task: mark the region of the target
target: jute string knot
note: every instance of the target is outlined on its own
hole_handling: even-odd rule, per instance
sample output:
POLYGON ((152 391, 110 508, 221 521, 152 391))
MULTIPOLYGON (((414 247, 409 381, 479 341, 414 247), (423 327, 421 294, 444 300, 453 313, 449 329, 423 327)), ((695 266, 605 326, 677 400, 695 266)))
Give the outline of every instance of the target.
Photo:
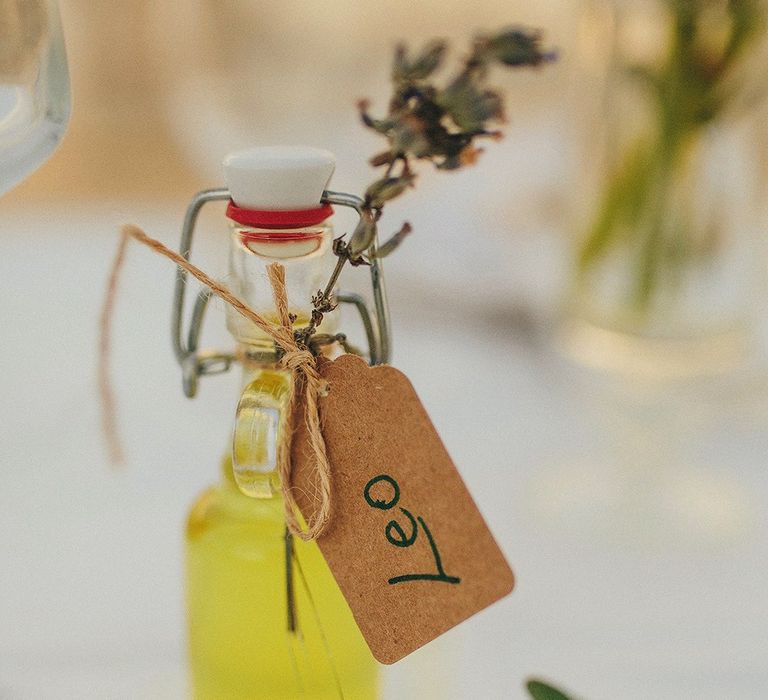
POLYGON ((114 420, 114 401, 109 381, 108 360, 111 341, 110 322, 120 269, 123 263, 128 242, 133 239, 171 260, 268 335, 282 351, 280 366, 292 374, 292 387, 281 426, 277 452, 277 467, 282 486, 286 521, 290 532, 304 540, 313 540, 320 536, 328 523, 331 513, 331 485, 330 468, 320 422, 318 396, 327 394, 327 385, 317 370, 316 359, 310 351, 296 340, 288 307, 284 267, 276 262, 268 265, 268 273, 279 323, 272 323, 251 309, 242 299, 177 253, 149 236, 135 225, 122 226, 120 245, 113 264, 101 319, 100 388, 104 410, 104 427, 114 461, 121 461, 122 454, 114 420), (294 493, 291 455, 294 414, 299 405, 303 406, 309 447, 313 456, 314 466, 311 472, 312 493, 307 495, 312 502, 312 513, 306 516, 306 529, 302 528, 294 493))

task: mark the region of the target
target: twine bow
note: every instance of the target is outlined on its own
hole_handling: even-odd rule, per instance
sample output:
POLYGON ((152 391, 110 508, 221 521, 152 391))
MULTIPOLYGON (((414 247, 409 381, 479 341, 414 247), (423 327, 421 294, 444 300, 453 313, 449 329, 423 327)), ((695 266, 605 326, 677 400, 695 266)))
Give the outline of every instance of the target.
POLYGON ((225 286, 215 280, 177 253, 151 237, 135 225, 122 226, 120 245, 113 264, 101 319, 100 368, 100 390, 104 412, 104 428, 114 461, 120 461, 122 455, 114 419, 114 400, 109 382, 108 359, 111 340, 109 323, 116 293, 118 276, 123 263, 128 242, 132 239, 173 261, 177 266, 190 274, 240 314, 268 335, 282 351, 281 366, 291 372, 293 381, 277 451, 278 471, 282 485, 286 522, 290 532, 303 540, 314 540, 322 534, 330 518, 331 510, 331 489, 330 468, 320 424, 318 396, 328 389, 317 371, 315 356, 304 346, 299 344, 294 335, 288 307, 284 266, 274 262, 267 267, 279 324, 272 323, 258 314, 225 286), (292 469, 291 450, 293 427, 293 417, 299 396, 302 397, 309 444, 314 460, 313 478, 315 507, 314 512, 306 516, 306 529, 302 528, 292 484, 292 469))

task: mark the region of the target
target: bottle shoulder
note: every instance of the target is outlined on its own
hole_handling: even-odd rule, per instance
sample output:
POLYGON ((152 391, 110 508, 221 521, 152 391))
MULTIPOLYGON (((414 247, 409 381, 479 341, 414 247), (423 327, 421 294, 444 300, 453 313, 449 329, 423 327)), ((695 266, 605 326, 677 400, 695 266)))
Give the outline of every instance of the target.
POLYGON ((187 517, 186 537, 190 540, 219 536, 234 532, 256 536, 282 536, 284 528, 283 501, 279 496, 270 498, 251 498, 243 495, 232 485, 226 482, 212 486, 201 493, 191 506, 187 517))

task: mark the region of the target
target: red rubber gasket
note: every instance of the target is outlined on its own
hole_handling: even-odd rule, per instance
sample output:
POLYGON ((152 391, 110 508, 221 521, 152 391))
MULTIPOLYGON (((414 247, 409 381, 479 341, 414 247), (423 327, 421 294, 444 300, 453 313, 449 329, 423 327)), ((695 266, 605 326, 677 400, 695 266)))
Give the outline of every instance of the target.
MULTIPOLYGON (((240 224, 260 228, 280 229, 285 228, 298 228, 319 224, 333 214, 333 209, 330 204, 324 204, 318 208, 303 210, 251 210, 238 207, 230 199, 226 214, 228 218, 240 224)), ((300 238, 301 234, 294 236, 300 238)))

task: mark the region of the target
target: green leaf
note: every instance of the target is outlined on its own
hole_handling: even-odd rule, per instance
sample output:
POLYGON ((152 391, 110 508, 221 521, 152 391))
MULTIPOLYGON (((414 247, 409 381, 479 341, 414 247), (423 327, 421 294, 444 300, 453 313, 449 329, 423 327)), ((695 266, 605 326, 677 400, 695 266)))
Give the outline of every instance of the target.
POLYGON ((369 254, 371 258, 384 258, 396 250, 402 242, 412 231, 411 225, 407 222, 405 222, 399 231, 392 235, 392 237, 374 251, 369 254))
POLYGON ((526 687, 530 695, 533 700, 572 700, 568 695, 540 680, 532 679, 526 682, 526 687))
POLYGON ((368 100, 360 100, 358 103, 358 109, 363 123, 368 127, 382 134, 386 134, 392 129, 396 122, 392 119, 374 119, 368 112, 368 100))
POLYGON ((407 114, 396 121, 389 133, 391 144, 391 151, 400 154, 412 154, 417 157, 423 157, 429 154, 431 146, 426 136, 427 123, 412 114, 407 114))
POLYGON ((464 74, 455 80, 441 93, 437 97, 437 102, 451 118, 458 128, 464 131, 478 131, 483 129, 486 121, 493 119, 500 120, 503 116, 503 103, 499 94, 491 90, 480 90, 470 76, 464 74))
POLYGON ((385 202, 398 196, 404 192, 412 184, 414 177, 411 175, 404 175, 399 177, 386 177, 375 181, 368 187, 365 197, 368 204, 371 208, 381 208, 385 202))
POLYGON ((376 235, 376 224, 370 210, 363 210, 359 221, 351 237, 349 244, 349 250, 352 255, 356 256, 364 252, 370 247, 374 240, 376 235))
POLYGON ((429 42, 412 62, 409 58, 405 45, 399 44, 396 48, 392 72, 395 82, 410 82, 423 80, 430 76, 440 65, 444 56, 447 46, 443 40, 434 40, 429 42))
POLYGON ((490 57, 503 64, 514 67, 529 66, 537 66, 546 61, 554 58, 553 54, 541 51, 541 32, 518 28, 510 28, 488 39, 485 53, 490 57))
POLYGON ((397 83, 406 79, 410 65, 407 56, 407 50, 404 44, 401 43, 396 46, 394 55, 392 73, 392 79, 397 83))
POLYGON ((447 47, 445 42, 441 40, 434 40, 427 45, 413 63, 409 72, 409 77, 418 80, 424 79, 429 76, 440 66, 447 47))

